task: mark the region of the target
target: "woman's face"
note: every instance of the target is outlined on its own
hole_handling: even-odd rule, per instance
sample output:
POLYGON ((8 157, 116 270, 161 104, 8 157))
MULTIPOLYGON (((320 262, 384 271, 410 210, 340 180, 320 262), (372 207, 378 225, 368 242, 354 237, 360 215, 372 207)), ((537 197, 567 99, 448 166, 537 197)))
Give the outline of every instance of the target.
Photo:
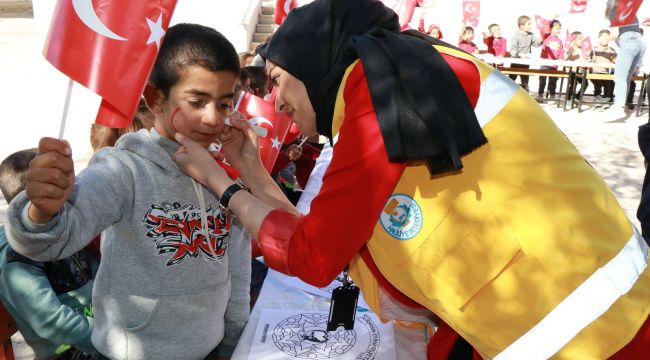
POLYGON ((307 93, 304 83, 280 67, 270 61, 267 61, 267 72, 276 92, 276 98, 275 103, 276 111, 287 113, 297 125, 303 135, 307 136, 311 136, 317 133, 316 126, 316 115, 307 93))

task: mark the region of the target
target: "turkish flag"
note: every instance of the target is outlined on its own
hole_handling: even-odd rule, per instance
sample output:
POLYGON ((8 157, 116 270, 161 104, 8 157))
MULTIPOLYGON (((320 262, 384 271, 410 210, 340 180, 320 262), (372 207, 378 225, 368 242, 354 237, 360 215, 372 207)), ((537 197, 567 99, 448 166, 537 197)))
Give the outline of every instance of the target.
POLYGON ((535 22, 538 29, 542 35, 543 39, 544 38, 551 32, 550 29, 550 25, 551 21, 543 18, 539 15, 535 15, 535 22))
POLYGON ((463 20, 464 24, 469 24, 470 26, 477 27, 479 22, 480 10, 480 1, 476 0, 464 0, 462 4, 463 6, 463 20))
POLYGON ((588 58, 592 50, 592 45, 591 41, 590 36, 588 36, 584 38, 581 44, 583 58, 588 58))
POLYGON ((582 13, 586 11, 587 7, 588 0, 571 0, 570 13, 582 13))
POLYGON ((240 112, 246 116, 252 126, 262 129, 258 138, 260 149, 260 153, 263 164, 270 174, 272 169, 288 131, 292 123, 291 119, 284 113, 279 113, 275 111, 275 104, 268 102, 261 98, 247 92, 243 92, 234 109, 240 112))
POLYGON ((611 21, 610 26, 615 27, 622 26, 632 24, 636 16, 638 10, 643 0, 619 0, 613 19, 611 21))
POLYGON ((276 3, 274 15, 274 20, 275 24, 280 25, 288 15, 291 10, 297 7, 296 0, 276 0, 276 3))
POLYGON ((568 29, 567 29, 565 34, 565 38, 564 45, 565 49, 569 49, 572 45, 572 38, 568 29))
POLYGON ((123 0, 59 0, 54 11, 44 50, 44 56, 54 66, 72 79, 93 91, 103 98, 97 117, 96 122, 114 128, 126 127, 130 125, 167 28, 176 4, 176 0, 143 1, 123 0))

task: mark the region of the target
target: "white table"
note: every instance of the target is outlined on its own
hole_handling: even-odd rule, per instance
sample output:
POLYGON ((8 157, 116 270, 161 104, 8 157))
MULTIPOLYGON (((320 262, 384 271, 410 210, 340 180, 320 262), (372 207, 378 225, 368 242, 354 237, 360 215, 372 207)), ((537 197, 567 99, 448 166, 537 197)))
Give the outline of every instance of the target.
MULTIPOLYGON (((257 359, 254 355, 249 356, 254 335, 260 315, 261 309, 295 309, 317 311, 329 311, 329 299, 307 293, 285 283, 283 279, 284 275, 269 269, 268 273, 259 297, 231 360, 257 359)), ((397 359, 410 360, 426 360, 426 339, 423 330, 406 329, 395 324, 395 338, 397 359)))

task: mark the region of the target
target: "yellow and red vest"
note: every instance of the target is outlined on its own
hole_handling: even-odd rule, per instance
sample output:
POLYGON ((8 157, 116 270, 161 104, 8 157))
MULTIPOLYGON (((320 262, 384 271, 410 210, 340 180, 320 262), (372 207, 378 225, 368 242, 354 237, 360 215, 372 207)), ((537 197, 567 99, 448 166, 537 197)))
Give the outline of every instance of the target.
MULTIPOLYGON (((502 74, 478 60, 457 50, 435 46, 439 52, 470 61, 477 67, 481 80, 481 89, 475 111, 489 143, 463 158, 464 168, 458 173, 432 178, 425 164, 408 166, 388 200, 367 247, 380 272, 395 288, 439 316, 469 342, 486 359, 607 359, 631 340, 650 313, 650 271, 645 271, 649 248, 630 223, 608 186, 532 98, 502 74)), ((350 264, 350 274, 363 291, 366 301, 381 316, 378 301, 378 282, 360 256, 356 255, 350 264)), ((340 88, 335 109, 333 134, 337 134, 344 120, 345 102, 343 94, 346 79, 356 63, 349 67, 340 88)))

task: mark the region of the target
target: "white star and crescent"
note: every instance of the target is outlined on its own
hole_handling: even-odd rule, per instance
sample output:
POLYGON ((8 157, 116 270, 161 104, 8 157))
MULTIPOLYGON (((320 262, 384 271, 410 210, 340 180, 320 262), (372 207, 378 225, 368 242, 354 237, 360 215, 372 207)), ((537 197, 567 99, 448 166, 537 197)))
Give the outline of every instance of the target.
POLYGON ((271 139, 272 143, 272 148, 276 148, 279 151, 282 143, 279 141, 277 136, 271 139))
MULTIPOLYGON (((81 21, 89 28, 98 34, 114 40, 125 41, 129 40, 115 33, 106 26, 99 18, 93 6, 92 0, 72 0, 72 4, 75 12, 81 21)), ((155 42, 158 49, 160 48, 161 40, 165 33, 162 24, 162 11, 155 22, 148 18, 145 18, 150 31, 150 34, 146 43, 148 45, 155 42)))
POLYGON ((92 0, 72 0, 72 4, 75 11, 80 20, 93 31, 101 35, 116 40, 125 41, 129 40, 116 34, 107 27, 99 18, 94 8, 93 7, 92 0))
POLYGON ((156 43, 158 49, 160 49, 161 38, 165 35, 165 31, 162 25, 162 11, 158 18, 155 22, 146 17, 147 25, 149 26, 150 34, 146 44, 150 44, 154 42, 156 43))

